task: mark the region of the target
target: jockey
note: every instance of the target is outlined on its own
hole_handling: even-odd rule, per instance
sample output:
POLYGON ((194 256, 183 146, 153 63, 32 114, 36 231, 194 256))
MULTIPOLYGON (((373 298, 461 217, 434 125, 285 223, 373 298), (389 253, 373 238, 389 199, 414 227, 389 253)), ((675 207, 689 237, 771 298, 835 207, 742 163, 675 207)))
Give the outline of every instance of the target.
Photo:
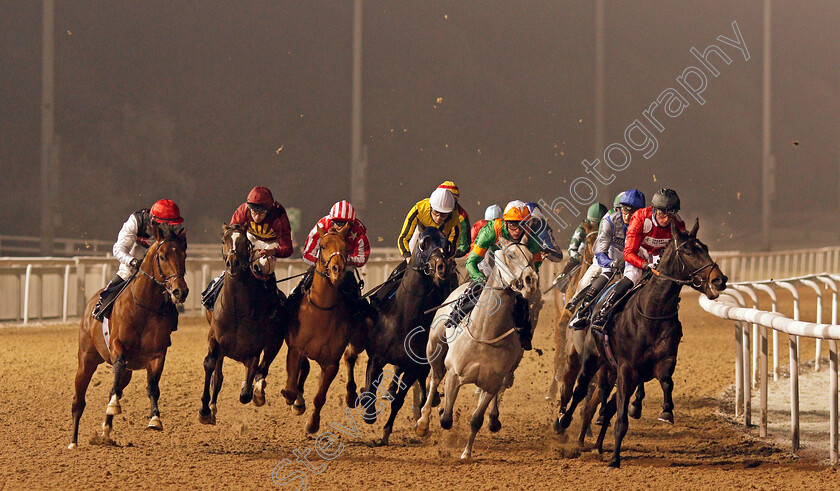
POLYGON ((449 244, 449 256, 453 257, 456 253, 460 236, 460 227, 461 217, 452 211, 456 208, 457 201, 454 194, 447 189, 437 188, 429 197, 415 204, 407 215, 398 239, 398 247, 401 254, 408 262, 416 245, 416 241, 419 234, 417 224, 421 223, 426 227, 434 227, 440 229, 449 244))
POLYGON ((627 228, 625 246, 623 253, 625 262, 624 277, 615 287, 592 321, 592 325, 601 331, 609 320, 612 309, 634 285, 638 283, 645 271, 653 268, 662 252, 672 238, 671 225, 673 220, 680 231, 685 231, 685 224, 677 214, 680 208, 680 201, 676 192, 670 189, 661 189, 654 194, 651 202, 652 206, 638 210, 633 215, 627 228))
POLYGON ((549 226, 538 204, 533 202, 525 203, 530 213, 530 220, 528 221, 526 230, 542 247, 543 256, 552 262, 560 262, 563 258, 563 253, 557 249, 552 229, 549 226))
POLYGON ((605 216, 600 225, 598 235, 593 249, 596 261, 592 264, 579 283, 576 298, 572 300, 571 305, 577 302, 579 296, 583 295, 583 302, 568 326, 581 330, 588 325, 592 305, 603 289, 614 276, 616 272, 624 269, 625 263, 623 255, 625 244, 626 230, 634 213, 639 209, 645 207, 645 196, 638 189, 631 189, 621 194, 619 210, 605 216))
MULTIPOLYGON (((510 202, 506 207, 502 218, 489 222, 480 230, 466 263, 466 268, 472 280, 470 285, 454 303, 447 325, 452 326, 457 326, 476 304, 486 280, 485 270, 489 275, 489 266, 484 260, 488 251, 495 251, 498 247, 498 243, 500 236, 512 241, 521 241, 526 234, 523 226, 530 219, 530 213, 522 201, 515 200, 510 202)), ((532 349, 531 345, 532 333, 529 316, 528 300, 518 296, 517 303, 514 308, 514 321, 523 349, 528 350, 532 349)), ((528 248, 534 256, 534 266, 537 271, 542 260, 542 246, 529 234, 526 238, 528 248)))
POLYGON ((569 274, 573 268, 582 263, 581 257, 585 248, 586 238, 586 234, 584 230, 584 223, 593 224, 597 225, 607 212, 607 207, 600 203, 594 203, 589 208, 587 212, 587 216, 583 223, 578 226, 573 235, 568 249, 569 255, 569 259, 561 272, 560 277, 569 274))
MULTIPOLYGON (((274 273, 274 266, 277 258, 290 257, 293 251, 290 223, 284 207, 274 200, 270 189, 258 185, 249 192, 246 202, 240 205, 232 215, 230 226, 239 225, 247 230, 247 236, 253 247, 251 268, 254 275, 265 282, 265 286, 276 299, 277 303, 280 303, 279 291, 276 286, 276 279, 274 273)), ((201 301, 207 310, 212 310, 224 281, 224 272, 212 281, 203 293, 201 301)))
POLYGON ((471 245, 470 234, 470 223, 468 215, 459 202, 460 196, 459 189, 453 181, 445 181, 438 186, 438 189, 445 189, 450 191, 454 196, 456 201, 455 208, 455 212, 459 219, 459 235, 455 257, 458 258, 462 257, 469 253, 471 245))
POLYGON ((471 244, 473 244, 479 232, 486 224, 502 217, 502 209, 496 203, 487 207, 484 215, 484 219, 479 220, 472 225, 470 232, 471 244))
POLYGON ((143 259, 153 240, 153 223, 183 226, 183 220, 178 207, 173 201, 166 199, 160 199, 149 209, 142 209, 131 214, 121 228, 116 242, 113 247, 114 257, 121 263, 115 276, 100 294, 99 299, 92 313, 93 318, 100 322, 109 316, 113 302, 128 280, 136 274, 143 259))
POLYGON ((319 256, 320 248, 320 236, 318 232, 319 227, 324 231, 339 230, 349 223, 350 227, 346 235, 347 255, 345 274, 340 290, 347 304, 348 310, 356 314, 371 316, 370 304, 361 297, 362 284, 358 278, 357 269, 365 265, 368 260, 370 252, 370 244, 366 232, 366 228, 356 216, 355 209, 349 202, 342 200, 334 204, 330 210, 329 214, 320 219, 308 235, 303 254, 303 261, 310 266, 297 286, 290 295, 288 303, 292 311, 299 302, 303 295, 311 286, 319 256))

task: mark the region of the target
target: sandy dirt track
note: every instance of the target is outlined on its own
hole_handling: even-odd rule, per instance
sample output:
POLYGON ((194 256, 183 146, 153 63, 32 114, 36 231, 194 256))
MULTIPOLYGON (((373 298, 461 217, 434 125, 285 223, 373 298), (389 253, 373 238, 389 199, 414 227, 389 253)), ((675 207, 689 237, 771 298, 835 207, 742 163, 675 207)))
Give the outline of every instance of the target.
MULTIPOLYGON (((551 330, 556 318, 552 302, 547 303, 533 344, 544 353, 528 352, 516 374, 515 385, 503 396, 501 410, 502 431, 490 435, 486 425, 479 433, 470 463, 458 460, 468 433, 468 418, 476 403, 471 385, 462 390, 456 408, 455 428, 445 433, 434 411, 429 439, 415 437, 408 402, 398 418, 389 448, 370 447, 369 442, 380 435, 383 419, 369 427, 356 417, 360 437, 342 436, 343 452, 330 462, 322 461, 313 450, 309 455, 313 466, 322 466, 318 475, 306 470, 292 452, 314 448, 315 440, 304 435, 305 417, 294 416, 278 394, 285 379, 285 348, 273 366, 267 390, 268 405, 258 408, 237 402, 244 367, 228 360, 216 427, 200 425, 197 416, 203 379, 202 361, 206 353, 206 324, 203 319, 182 319, 180 330, 175 332, 161 383, 162 434, 145 430, 148 410, 144 373, 136 373, 122 400, 123 414, 115 418, 114 438, 117 446, 92 445, 90 441, 102 423, 113 372, 107 365, 100 366, 89 389, 78 449, 70 452, 72 383, 76 368, 77 324, 0 329, 0 423, 0 488, 238 488, 273 488, 272 471, 285 458, 291 463, 275 474, 278 479, 300 470, 306 474, 309 488, 402 488, 417 485, 434 489, 488 489, 566 487, 574 489, 677 489, 722 488, 726 489, 837 488, 837 471, 820 463, 828 456, 800 458, 792 455, 786 445, 762 441, 718 416, 718 396, 733 382, 732 325, 704 313, 693 295, 683 298, 681 316, 685 331, 675 375, 675 426, 656 422, 662 395, 657 382, 649 383, 642 420, 631 420, 620 470, 607 470, 608 453, 601 457, 556 437, 550 427, 557 409, 543 398, 551 369, 551 330)), ((349 425, 343 404, 345 374, 343 367, 324 407, 321 431, 329 429, 330 423, 349 425)), ((315 366, 306 388, 309 406, 319 371, 315 366)), ((363 377, 365 359, 361 356, 356 377, 363 377)), ((296 489, 302 481, 294 478, 285 488, 296 489)), ((612 449, 612 429, 605 444, 608 451, 612 449)), ((578 420, 572 423, 571 434, 577 434, 578 420)))

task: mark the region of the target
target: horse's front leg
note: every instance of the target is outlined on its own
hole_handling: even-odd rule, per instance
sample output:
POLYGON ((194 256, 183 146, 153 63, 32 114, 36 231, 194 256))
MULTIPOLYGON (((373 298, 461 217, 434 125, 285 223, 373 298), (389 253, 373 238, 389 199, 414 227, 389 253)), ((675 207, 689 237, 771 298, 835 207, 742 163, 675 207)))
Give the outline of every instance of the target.
MULTIPOLYGON (((462 460, 470 459, 475 437, 483 424, 484 416, 486 410, 491 401, 497 400, 497 393, 491 394, 482 390, 477 407, 470 419, 470 426, 471 432, 466 446, 461 456, 462 460)), ((448 401, 448 394, 447 396, 447 403, 448 401)))
POLYGON ((576 379, 572 395, 572 399, 568 407, 561 413, 559 418, 554 422, 554 429, 558 434, 562 434, 569 426, 572 420, 574 411, 578 405, 588 395, 590 382, 599 369, 598 358, 597 354, 590 353, 583 361, 580 371, 576 379))
POLYGON ((215 424, 215 417, 211 412, 209 405, 210 401, 210 389, 211 381, 219 352, 219 344, 211 337, 209 344, 208 353, 204 360, 203 365, 205 372, 205 378, 201 401, 201 407, 199 411, 199 422, 203 424, 215 424))
POLYGON ((286 362, 287 379, 285 389, 281 390, 281 393, 284 398, 287 405, 292 405, 294 404, 299 392, 297 386, 300 367, 300 361, 301 357, 296 348, 289 343, 287 343, 288 347, 286 362))
POLYGON ((608 467, 620 468, 620 454, 622 442, 626 434, 628 427, 628 408, 631 395, 633 390, 638 383, 633 369, 628 364, 623 364, 618 368, 617 385, 616 416, 615 430, 615 443, 613 455, 608 467))
POLYGON ((404 402, 408 392, 414 385, 417 379, 417 374, 412 370, 403 372, 403 376, 401 381, 396 375, 393 379, 389 392, 385 398, 391 400, 391 409, 389 417, 383 429, 383 435, 381 439, 374 442, 377 446, 383 446, 388 445, 389 437, 392 432, 395 419, 404 402))
MULTIPOLYGON (((382 376, 382 369, 385 363, 379 356, 371 355, 368 361, 366 372, 365 391, 357 400, 357 407, 360 405, 364 406, 363 419, 367 424, 372 424, 376 422, 378 415, 377 405, 373 402, 367 403, 363 402, 371 398, 375 401, 377 397, 378 386, 381 382, 382 376)), ((398 379, 399 375, 395 375, 393 380, 398 379)), ((397 370, 399 373, 399 366, 397 370)))
POLYGON ((358 397, 354 370, 358 355, 358 354, 351 343, 345 351, 343 355, 343 359, 347 372, 347 378, 345 402, 348 408, 355 408, 358 397))
MULTIPOLYGON (((642 415, 642 406, 645 395, 644 382, 640 382, 636 391, 634 400, 631 404, 629 408, 629 416, 634 419, 640 419, 642 415)), ((664 385, 663 388, 664 391, 664 385)))
POLYGON ((113 366, 114 380, 110 394, 110 399, 106 411, 106 415, 112 416, 121 414, 120 400, 122 396, 122 389, 120 386, 121 377, 126 369, 126 363, 122 345, 117 339, 114 343, 114 359, 113 366))
POLYGON ((262 354, 262 360, 259 365, 254 383, 253 400, 255 406, 260 407, 265 404, 265 389, 267 384, 266 379, 269 372, 269 367, 276 357, 282 346, 283 340, 280 338, 271 341, 265 348, 262 354))
POLYGON ((663 391, 663 399, 662 411, 658 418, 661 421, 672 424, 674 423, 674 419, 673 412, 674 406, 672 397, 673 387, 672 375, 675 369, 676 361, 676 357, 669 357, 660 361, 657 365, 654 371, 654 375, 659 379, 661 387, 663 391))
POLYGON ((243 404, 248 404, 252 400, 254 388, 253 384, 255 376, 256 376, 259 364, 259 353, 258 355, 247 360, 245 364, 246 368, 246 376, 244 382, 243 380, 240 396, 240 402, 243 404))
POLYGON ((150 400, 150 419, 146 428, 158 431, 162 431, 163 427, 158 406, 158 401, 160 394, 159 383, 165 363, 165 353, 163 355, 150 360, 147 365, 147 394, 150 400))
POLYGON ((441 415, 440 420, 441 427, 446 430, 451 429, 453 422, 453 409, 457 396, 462 384, 459 376, 453 371, 448 374, 445 382, 444 399, 444 409, 441 415))
POLYGON ((325 366, 321 365, 322 370, 320 378, 318 391, 313 400, 314 409, 306 428, 307 433, 312 434, 316 433, 320 427, 320 412, 326 401, 327 396, 327 392, 339 369, 339 365, 337 361, 335 363, 325 366))

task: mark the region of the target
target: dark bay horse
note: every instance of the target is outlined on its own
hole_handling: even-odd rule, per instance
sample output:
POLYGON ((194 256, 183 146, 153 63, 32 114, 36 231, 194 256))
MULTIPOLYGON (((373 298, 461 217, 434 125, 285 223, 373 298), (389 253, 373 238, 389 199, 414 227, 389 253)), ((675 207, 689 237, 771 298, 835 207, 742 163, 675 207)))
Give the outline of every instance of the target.
MULTIPOLYGON (((426 379, 430 370, 430 364, 425 360, 426 346, 434 313, 425 311, 440 305, 452 289, 450 280, 451 264, 447 259, 447 240, 435 226, 422 229, 418 237, 416 250, 394 295, 381 304, 379 315, 373 329, 369 332, 367 343, 368 361, 365 386, 367 394, 376 394, 382 379, 384 366, 389 363, 397 368, 396 376, 403 375, 399 382, 392 378, 387 398, 391 400, 391 412, 383 430, 383 437, 374 443, 387 446, 396 416, 403 404, 408 391, 417 380, 421 384, 421 407, 426 397, 426 379)), ((373 404, 367 404, 363 416, 366 423, 373 424, 378 415, 373 404)))
POLYGON ((555 347, 554 366, 554 371, 551 383, 546 395, 546 400, 554 400, 557 393, 558 382, 564 382, 561 392, 565 400, 561 397, 561 406, 565 405, 571 395, 573 380, 565 381, 561 379, 563 372, 563 352, 566 356, 566 366, 572 365, 579 366, 579 354, 572 340, 572 333, 568 333, 568 323, 574 313, 565 308, 566 302, 571 300, 574 296, 579 283, 594 260, 593 248, 598 232, 598 225, 585 221, 583 225, 585 234, 585 247, 580 267, 570 278, 565 291, 565 302, 560 287, 554 289, 554 299, 559 318, 554 334, 555 347))
POLYGON ((147 375, 147 392, 151 405, 149 429, 163 430, 158 407, 159 383, 172 331, 177 328, 178 314, 173 302, 183 303, 189 292, 185 279, 186 237, 183 227, 177 229, 152 222, 154 241, 145 255, 138 272, 114 301, 112 314, 108 320, 110 336, 106 341, 102 323, 94 320, 91 314, 98 298, 99 291, 90 298, 83 313, 79 333, 78 367, 75 379, 75 394, 72 406, 73 432, 70 449, 77 447, 79 422, 85 407, 85 394, 93 374, 102 362, 113 364, 114 380, 103 426, 103 438, 109 440, 114 416, 121 413, 120 400, 134 370, 146 369, 147 375))
MULTIPOLYGON (((584 346, 582 367, 577 379, 570 406, 555 423, 555 430, 562 431, 570 425, 574 408, 586 395, 591 378, 603 367, 610 376, 601 375, 602 391, 611 387, 611 382, 616 379, 616 393, 606 406, 605 422, 595 447, 600 452, 609 419, 616 413, 614 452, 609 467, 620 467, 621 444, 628 427, 628 406, 633 391, 645 382, 656 378, 662 387, 664 398, 660 420, 673 423, 672 375, 676 365, 678 347, 682 336, 682 327, 678 317, 679 294, 683 285, 688 285, 712 299, 717 298, 726 287, 727 278, 709 255, 707 246, 696 237, 699 225, 697 220, 689 234, 680 233, 673 221, 671 227, 672 239, 664 250, 657 268, 649 279, 616 313, 606 329, 609 334, 604 339, 589 329, 584 346), (609 363, 604 341, 608 346, 617 365, 609 363)), ((641 398, 633 403, 640 410, 641 398)))
POLYGON ((206 310, 206 317, 210 326, 208 337, 208 353, 204 361, 205 379, 198 420, 204 424, 215 424, 217 399, 223 380, 223 359, 228 357, 242 363, 247 369, 239 400, 245 405, 253 399, 255 405, 259 407, 265 403, 265 390, 268 368, 282 346, 285 333, 284 315, 275 312, 275 296, 265 288, 264 282, 256 278, 251 268, 252 246, 243 227, 235 224, 232 228, 224 225, 222 239, 225 264, 225 280, 212 312, 206 310), (212 383, 212 400, 209 392, 212 383), (260 364, 260 354, 264 357, 260 364))
POLYGON ((316 361, 322 369, 318 391, 313 400, 314 410, 305 430, 312 435, 320 429, 320 412, 326 401, 327 392, 338 371, 341 358, 353 334, 351 330, 356 326, 351 319, 351 314, 340 297, 339 289, 345 273, 347 254, 346 235, 349 230, 349 222, 340 229, 326 232, 319 227, 320 244, 318 261, 310 290, 304 296, 297 312, 289 312, 289 326, 286 338, 288 349, 286 364, 287 376, 286 387, 281 392, 287 404, 292 405, 297 415, 306 411, 303 399, 303 385, 309 370, 309 359, 316 361))

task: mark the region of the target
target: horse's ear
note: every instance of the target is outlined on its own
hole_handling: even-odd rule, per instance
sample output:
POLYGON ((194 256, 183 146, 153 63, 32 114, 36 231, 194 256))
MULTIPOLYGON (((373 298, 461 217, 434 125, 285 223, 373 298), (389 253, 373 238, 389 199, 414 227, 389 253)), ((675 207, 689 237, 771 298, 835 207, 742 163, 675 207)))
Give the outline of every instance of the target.
POLYGON ((671 235, 675 242, 677 242, 677 238, 681 236, 681 234, 675 220, 672 219, 670 224, 671 234, 671 235))
POLYGON ((502 237, 500 236, 498 241, 501 248, 503 249, 510 245, 512 242, 504 237, 502 237))
POLYGON ((153 220, 151 222, 151 226, 152 236, 155 240, 156 241, 161 241, 163 238, 163 232, 161 229, 160 224, 153 220))
POLYGON ((425 225, 418 221, 417 226, 420 233, 423 233, 427 227, 425 225))
POLYGON ((223 222, 221 230, 223 236, 231 227, 229 226, 225 223, 224 224, 223 222))
POLYGON ((344 226, 341 227, 338 231, 342 236, 346 236, 350 228, 351 222, 346 222, 344 226))
POLYGON ((697 217, 695 221, 695 223, 690 232, 690 234, 691 236, 696 238, 696 235, 698 231, 699 227, 699 217, 697 217))
POLYGON ((317 230, 319 237, 319 238, 323 238, 326 234, 325 230, 319 225, 317 225, 317 230))

